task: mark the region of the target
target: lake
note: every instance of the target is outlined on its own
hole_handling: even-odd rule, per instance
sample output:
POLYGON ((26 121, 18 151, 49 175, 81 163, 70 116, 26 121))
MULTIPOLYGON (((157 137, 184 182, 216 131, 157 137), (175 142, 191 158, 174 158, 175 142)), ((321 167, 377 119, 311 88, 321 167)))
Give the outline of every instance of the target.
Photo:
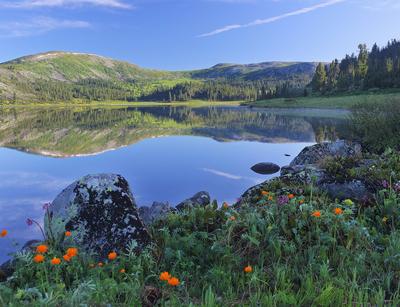
POLYGON ((41 223, 44 213, 42 207, 44 203, 52 201, 60 191, 75 180, 87 174, 108 172, 121 174, 127 178, 139 206, 150 205, 154 200, 176 204, 202 190, 208 191, 213 199, 233 203, 248 188, 272 177, 253 173, 249 167, 260 162, 273 162, 281 166, 286 165, 306 146, 316 143, 337 138, 348 112, 341 110, 295 109, 252 109, 232 106, 220 107, 116 107, 82 107, 58 107, 0 108, 0 229, 7 229, 11 235, 0 240, 0 262, 6 259, 8 254, 30 239, 41 238, 39 229, 25 224, 26 218, 33 218, 41 223))

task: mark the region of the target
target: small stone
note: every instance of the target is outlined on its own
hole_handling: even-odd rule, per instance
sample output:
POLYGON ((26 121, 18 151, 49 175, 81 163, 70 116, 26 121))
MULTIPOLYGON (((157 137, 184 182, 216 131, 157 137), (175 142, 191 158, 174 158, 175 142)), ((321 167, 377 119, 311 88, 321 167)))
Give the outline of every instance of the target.
POLYGON ((252 170, 256 173, 260 174, 267 175, 273 174, 279 172, 280 168, 279 166, 273 163, 265 162, 261 163, 259 163, 251 167, 251 171, 252 170))

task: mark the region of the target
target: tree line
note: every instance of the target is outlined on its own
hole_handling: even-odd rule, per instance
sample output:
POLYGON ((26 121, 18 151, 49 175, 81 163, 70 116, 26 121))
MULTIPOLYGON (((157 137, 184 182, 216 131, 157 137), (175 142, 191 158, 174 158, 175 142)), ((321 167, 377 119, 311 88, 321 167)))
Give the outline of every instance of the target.
POLYGON ((317 67, 315 74, 311 83, 312 91, 324 94, 329 94, 337 92, 393 88, 400 87, 400 41, 392 40, 386 46, 381 48, 374 44, 371 50, 368 50, 366 44, 360 44, 358 47, 358 54, 347 55, 340 62, 337 58, 329 64, 320 63, 317 67))

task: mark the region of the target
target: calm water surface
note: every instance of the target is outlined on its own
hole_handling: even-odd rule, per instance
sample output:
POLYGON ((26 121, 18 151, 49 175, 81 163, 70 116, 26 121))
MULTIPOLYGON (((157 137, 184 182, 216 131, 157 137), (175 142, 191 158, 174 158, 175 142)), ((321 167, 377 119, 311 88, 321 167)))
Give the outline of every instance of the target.
POLYGON ((87 174, 106 172, 121 174, 127 178, 139 206, 149 205, 154 201, 166 201, 175 204, 202 190, 209 191, 213 199, 232 203, 248 188, 271 177, 256 174, 249 169, 253 164, 265 161, 285 165, 307 145, 336 137, 347 114, 343 111, 309 110, 266 110, 231 107, 190 108, 186 107, 147 107, 137 108, 116 107, 112 108, 17 108, 0 109, 0 229, 7 229, 10 235, 0 240, 0 261, 6 259, 7 255, 29 239, 40 238, 39 229, 25 225, 26 218, 33 218, 42 223, 43 213, 42 204, 54 199, 60 191, 75 180, 87 174))

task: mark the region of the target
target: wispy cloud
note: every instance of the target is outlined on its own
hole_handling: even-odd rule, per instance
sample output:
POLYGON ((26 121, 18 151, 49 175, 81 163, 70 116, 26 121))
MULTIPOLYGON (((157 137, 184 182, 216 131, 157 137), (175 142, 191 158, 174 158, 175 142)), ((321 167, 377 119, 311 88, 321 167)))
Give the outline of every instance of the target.
POLYGON ((44 7, 70 7, 84 5, 90 5, 107 7, 123 9, 130 9, 134 7, 131 4, 117 0, 24 0, 22 1, 7 1, 0 3, 0 7, 6 8, 23 9, 28 9, 44 7))
POLYGON ((280 15, 264 19, 258 19, 248 23, 244 24, 236 24, 228 25, 210 32, 199 35, 198 37, 206 37, 215 35, 230 31, 237 29, 250 27, 262 25, 272 23, 284 19, 294 16, 305 14, 319 9, 337 4, 347 0, 330 0, 322 3, 317 4, 313 6, 307 7, 294 11, 280 15))
POLYGON ((217 176, 223 177, 228 179, 237 180, 248 180, 255 183, 256 184, 263 182, 263 180, 256 178, 243 176, 237 175, 232 174, 214 169, 207 168, 203 168, 202 170, 209 173, 213 174, 217 176))
POLYGON ((25 21, 20 21, 0 22, 0 37, 21 37, 37 35, 45 33, 51 31, 59 29, 82 28, 87 28, 91 26, 91 24, 85 21, 77 20, 56 19, 48 17, 39 17, 25 21))

